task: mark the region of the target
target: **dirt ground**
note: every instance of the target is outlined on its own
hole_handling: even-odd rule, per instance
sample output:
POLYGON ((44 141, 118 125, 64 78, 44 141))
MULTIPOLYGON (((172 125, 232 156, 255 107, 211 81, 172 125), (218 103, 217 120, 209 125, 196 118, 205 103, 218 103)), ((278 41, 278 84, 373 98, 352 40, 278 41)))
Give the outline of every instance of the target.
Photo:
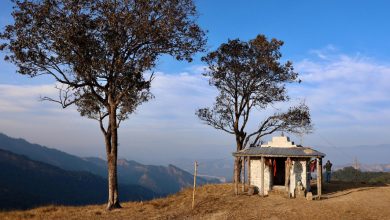
POLYGON ((390 219, 390 185, 373 185, 335 182, 324 185, 322 200, 308 201, 303 198, 288 199, 281 195, 273 194, 266 197, 261 197, 257 195, 250 196, 243 194, 237 196, 233 195, 233 186, 229 184, 203 186, 197 190, 195 208, 191 210, 192 194, 192 189, 187 189, 168 197, 145 202, 131 202, 122 204, 123 209, 112 211, 105 211, 104 205, 86 206, 78 207, 48 206, 25 211, 0 212, 0 219, 118 219, 222 219, 332 219, 390 219))

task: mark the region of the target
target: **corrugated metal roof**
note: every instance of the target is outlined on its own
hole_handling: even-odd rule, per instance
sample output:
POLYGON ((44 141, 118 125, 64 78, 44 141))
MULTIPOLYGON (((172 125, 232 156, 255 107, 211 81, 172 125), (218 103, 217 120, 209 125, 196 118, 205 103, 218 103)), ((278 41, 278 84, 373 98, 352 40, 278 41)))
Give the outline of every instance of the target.
POLYGON ((325 154, 307 147, 251 147, 247 149, 246 149, 236 152, 233 153, 233 156, 261 156, 280 157, 289 157, 287 156, 294 157, 323 157, 327 156, 325 154))

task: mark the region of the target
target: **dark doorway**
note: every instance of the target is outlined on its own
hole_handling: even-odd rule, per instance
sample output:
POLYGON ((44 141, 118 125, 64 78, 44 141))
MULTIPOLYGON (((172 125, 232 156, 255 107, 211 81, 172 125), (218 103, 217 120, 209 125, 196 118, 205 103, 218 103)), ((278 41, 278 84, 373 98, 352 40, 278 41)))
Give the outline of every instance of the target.
POLYGON ((276 169, 276 173, 274 169, 273 172, 273 177, 274 175, 273 181, 273 185, 285 185, 285 162, 287 158, 274 158, 276 159, 272 161, 275 162, 276 162, 276 166, 274 165, 273 164, 273 169, 277 168, 276 169))

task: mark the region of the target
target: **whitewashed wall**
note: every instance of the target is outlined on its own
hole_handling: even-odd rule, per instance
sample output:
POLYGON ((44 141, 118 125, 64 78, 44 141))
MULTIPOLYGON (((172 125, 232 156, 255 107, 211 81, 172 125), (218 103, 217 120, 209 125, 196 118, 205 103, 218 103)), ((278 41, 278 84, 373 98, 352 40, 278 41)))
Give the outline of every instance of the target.
POLYGON ((250 181, 251 185, 256 186, 260 191, 261 187, 261 171, 260 173, 261 167, 261 161, 256 159, 251 159, 250 164, 250 175, 251 179, 250 181))
POLYGON ((307 173, 307 161, 303 160, 295 160, 293 161, 292 162, 292 168, 290 171, 290 185, 289 190, 290 192, 293 197, 295 196, 295 189, 297 186, 299 181, 301 182, 305 190, 306 189, 308 184, 310 188, 310 182, 308 183, 307 178, 308 178, 307 173))
MULTIPOLYGON (((260 191, 262 187, 261 184, 261 160, 259 159, 251 159, 250 166, 251 166, 250 171, 251 181, 251 185, 252 185, 256 186, 260 191)), ((264 191, 265 195, 268 195, 268 193, 271 189, 272 185, 272 173, 270 167, 266 165, 264 165, 264 191)))

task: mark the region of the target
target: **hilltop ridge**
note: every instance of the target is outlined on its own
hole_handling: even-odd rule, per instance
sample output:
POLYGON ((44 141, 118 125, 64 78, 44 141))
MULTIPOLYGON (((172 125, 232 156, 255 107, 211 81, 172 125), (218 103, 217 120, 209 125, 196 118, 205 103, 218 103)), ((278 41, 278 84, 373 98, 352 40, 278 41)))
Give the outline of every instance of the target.
POLYGON ((79 207, 48 206, 26 211, 0 212, 0 219, 123 219, 211 219, 215 220, 224 219, 343 219, 386 219, 390 214, 388 207, 390 203, 390 185, 372 185, 335 182, 330 184, 326 184, 323 199, 316 201, 308 201, 303 198, 288 199, 280 195, 271 195, 267 197, 242 195, 234 196, 232 184, 211 184, 200 187, 196 190, 195 208, 191 210, 192 189, 188 188, 170 196, 145 202, 132 202, 122 203, 123 208, 115 211, 105 211, 104 205, 99 205, 79 207))

